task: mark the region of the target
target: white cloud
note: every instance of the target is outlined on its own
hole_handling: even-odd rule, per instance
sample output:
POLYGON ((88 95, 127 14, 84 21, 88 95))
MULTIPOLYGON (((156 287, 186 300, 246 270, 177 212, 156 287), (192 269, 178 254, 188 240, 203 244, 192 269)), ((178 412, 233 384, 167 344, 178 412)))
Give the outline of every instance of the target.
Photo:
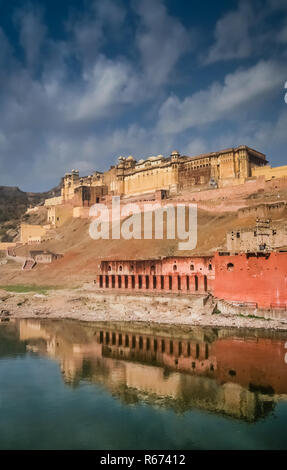
POLYGON ((226 75, 223 85, 217 82, 212 84, 208 89, 197 92, 181 100, 175 96, 169 97, 162 106, 159 113, 159 120, 158 127, 162 132, 171 133, 176 133, 184 131, 186 129, 224 119, 228 120, 232 117, 232 113, 241 107, 245 105, 250 109, 250 101, 263 95, 267 96, 272 90, 281 88, 287 72, 287 68, 285 64, 280 64, 270 61, 261 61, 248 69, 240 69, 233 73, 226 75))
POLYGON ((67 104, 66 110, 72 119, 85 119, 90 118, 97 119, 106 116, 112 112, 114 115, 118 105, 125 104, 131 104, 137 101, 140 96, 140 89, 138 86, 138 79, 133 69, 127 62, 121 61, 113 61, 106 59, 104 56, 100 56, 93 69, 84 75, 84 83, 78 94, 76 93, 67 104))
POLYGON ((189 49, 193 49, 193 37, 191 33, 186 30, 179 20, 169 15, 162 1, 146 0, 136 2, 135 7, 136 11, 140 18, 140 26, 136 38, 136 43, 139 49, 141 56, 142 66, 144 71, 145 79, 150 83, 157 85, 163 84, 170 80, 176 72, 175 66, 181 56, 189 49))
POLYGON ((88 69, 93 66, 100 49, 107 40, 114 32, 123 34, 124 28, 124 23, 126 16, 126 10, 124 6, 117 3, 113 0, 99 0, 91 3, 89 8, 80 15, 78 13, 71 18, 67 25, 67 30, 71 33, 72 41, 72 47, 79 61, 88 69))
POLYGON ((207 141, 202 138, 198 137, 189 140, 186 146, 185 144, 184 153, 187 155, 199 155, 208 152, 208 148, 207 141))
POLYGON ((220 61, 244 59, 256 55, 262 55, 268 50, 273 51, 275 42, 286 42, 286 31, 284 26, 279 31, 275 32, 270 17, 275 14, 284 14, 287 9, 287 5, 286 0, 259 0, 256 2, 249 2, 244 0, 238 3, 238 8, 225 14, 217 21, 214 34, 215 42, 210 48, 203 61, 204 64, 209 64, 220 61))
POLYGON ((250 56, 253 47, 252 40, 250 36, 250 28, 255 27, 256 23, 256 17, 251 4, 244 3, 239 3, 238 10, 229 12, 219 19, 216 25, 215 34, 215 43, 209 51, 205 63, 211 63, 219 60, 240 59, 250 56))

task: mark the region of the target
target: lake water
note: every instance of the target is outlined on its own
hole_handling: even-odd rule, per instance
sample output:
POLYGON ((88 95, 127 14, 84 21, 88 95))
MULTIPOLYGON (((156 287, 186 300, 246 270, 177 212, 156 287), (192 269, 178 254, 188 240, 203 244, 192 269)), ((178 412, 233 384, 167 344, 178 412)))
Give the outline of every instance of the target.
POLYGON ((261 331, 203 328, 172 328, 157 326, 63 321, 12 320, 0 324, 0 449, 99 449, 103 450, 136 449, 287 449, 287 334, 261 331))

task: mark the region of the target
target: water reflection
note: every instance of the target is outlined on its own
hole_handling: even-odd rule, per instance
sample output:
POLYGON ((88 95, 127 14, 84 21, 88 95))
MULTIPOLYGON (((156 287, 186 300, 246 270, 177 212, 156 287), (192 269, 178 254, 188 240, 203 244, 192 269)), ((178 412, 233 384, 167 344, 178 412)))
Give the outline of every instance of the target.
POLYGON ((243 330, 237 331, 230 329, 194 328, 176 329, 158 326, 152 328, 144 325, 131 326, 126 324, 91 324, 68 321, 50 321, 22 320, 0 326, 0 356, 11 351, 21 354, 26 351, 41 355, 46 355, 59 361, 65 383, 75 387, 83 381, 102 385, 114 396, 126 404, 145 402, 152 406, 169 408, 181 413, 196 408, 218 413, 250 422, 254 422, 271 412, 279 400, 286 400, 287 384, 287 365, 285 361, 286 347, 286 334, 243 330))

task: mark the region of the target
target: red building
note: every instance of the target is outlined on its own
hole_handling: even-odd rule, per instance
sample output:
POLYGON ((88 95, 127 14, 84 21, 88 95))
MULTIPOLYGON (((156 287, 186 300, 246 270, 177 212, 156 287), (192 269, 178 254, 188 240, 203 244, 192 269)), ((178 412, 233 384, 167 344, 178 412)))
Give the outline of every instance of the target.
POLYGON ((151 260, 102 261, 100 272, 95 283, 100 289, 113 289, 164 292, 168 292, 197 294, 212 293, 216 298, 256 308, 278 308, 286 310, 287 306, 287 252, 273 252, 271 253, 249 253, 234 255, 226 253, 217 253, 213 256, 173 257, 151 260))
POLYGON ((100 288, 131 289, 142 290, 202 293, 213 290, 214 275, 213 256, 203 256, 201 257, 170 257, 161 259, 153 260, 103 261, 101 264, 101 273, 97 278, 97 284, 100 288))
POLYGON ((214 257, 215 273, 214 290, 213 292, 215 297, 229 301, 237 302, 254 303, 261 308, 274 308, 279 307, 286 308, 287 302, 287 253, 281 252, 273 252, 269 253, 247 253, 235 255, 223 255, 216 253, 214 257))

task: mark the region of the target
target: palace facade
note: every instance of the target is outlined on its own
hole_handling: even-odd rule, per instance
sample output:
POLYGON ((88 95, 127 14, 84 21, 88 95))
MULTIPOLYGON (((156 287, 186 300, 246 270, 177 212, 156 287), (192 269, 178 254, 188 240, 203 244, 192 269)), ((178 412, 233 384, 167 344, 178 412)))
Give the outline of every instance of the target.
POLYGON ((177 151, 173 151, 170 156, 166 158, 162 155, 154 156, 136 161, 132 156, 126 157, 119 157, 117 165, 102 173, 97 171, 90 176, 81 178, 78 171, 74 170, 64 176, 61 196, 50 203, 59 204, 74 201, 75 204, 86 205, 97 203, 104 197, 108 195, 117 195, 125 197, 163 190, 171 194, 175 194, 183 190, 215 188, 245 183, 246 179, 252 177, 253 170, 268 165, 265 155, 246 146, 240 146, 206 154, 199 155, 194 157, 181 155, 177 151))

